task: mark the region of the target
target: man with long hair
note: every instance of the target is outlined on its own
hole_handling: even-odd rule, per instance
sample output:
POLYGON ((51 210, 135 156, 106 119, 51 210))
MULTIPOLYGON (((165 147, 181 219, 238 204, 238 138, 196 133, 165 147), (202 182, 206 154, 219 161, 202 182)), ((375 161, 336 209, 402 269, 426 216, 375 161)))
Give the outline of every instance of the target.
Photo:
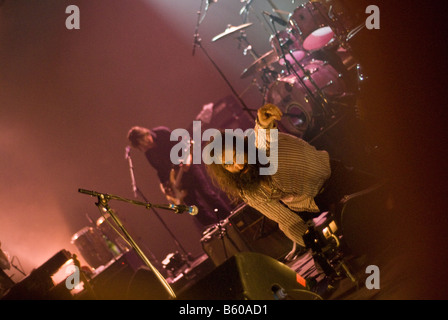
POLYGON ((255 162, 249 162, 250 139, 245 135, 238 135, 234 133, 220 132, 221 146, 221 154, 214 154, 214 159, 222 160, 207 164, 207 170, 213 181, 223 189, 232 200, 241 199, 250 206, 259 211, 268 218, 278 223, 279 227, 295 244, 304 247, 302 236, 307 229, 306 221, 318 216, 322 212, 327 211, 345 195, 356 189, 350 175, 350 171, 338 162, 331 160, 327 151, 317 149, 302 139, 286 133, 278 132, 276 141, 271 141, 272 137, 270 131, 277 130, 276 121, 281 120, 282 114, 279 108, 271 104, 266 104, 258 110, 254 133, 256 138, 252 140, 256 143, 257 148, 269 153, 275 151, 275 154, 270 154, 271 162, 275 162, 275 169, 273 174, 267 175, 260 174, 262 168, 272 164, 261 164, 258 158, 255 162), (237 158, 239 150, 234 147, 239 144, 244 146, 244 157, 237 158), (233 139, 234 144, 224 143, 233 139), (272 150, 272 145, 276 145, 276 150, 272 150))

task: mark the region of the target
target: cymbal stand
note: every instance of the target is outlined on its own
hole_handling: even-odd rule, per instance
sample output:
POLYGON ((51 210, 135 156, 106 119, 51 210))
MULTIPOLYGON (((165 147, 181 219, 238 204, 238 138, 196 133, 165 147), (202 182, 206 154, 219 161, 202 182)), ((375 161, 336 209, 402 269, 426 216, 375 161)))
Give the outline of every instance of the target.
POLYGON ((94 191, 90 191, 82 189, 77 190, 82 193, 97 197, 98 201, 96 204, 98 208, 101 212, 105 212, 109 214, 117 225, 121 230, 127 239, 130 244, 143 261, 152 271, 156 276, 170 296, 171 298, 175 299, 176 297, 175 293, 166 280, 160 273, 151 263, 144 253, 133 239, 115 213, 111 208, 108 203, 110 199, 120 200, 128 203, 142 205, 148 209, 154 206, 166 209, 168 209, 168 206, 159 205, 155 205, 148 203, 144 203, 123 198, 118 196, 100 193, 94 191))
POLYGON ((270 84, 277 79, 278 75, 279 74, 275 71, 268 68, 263 68, 260 77, 263 82, 263 86, 258 88, 260 91, 263 97, 263 104, 265 104, 266 96, 270 84))
POLYGON ((243 55, 247 55, 248 51, 249 53, 254 59, 255 60, 257 60, 260 56, 253 48, 252 46, 247 39, 247 36, 245 31, 243 30, 240 31, 240 36, 237 38, 236 38, 239 42, 239 48, 241 48, 241 45, 243 41, 244 41, 247 46, 243 51, 243 55))

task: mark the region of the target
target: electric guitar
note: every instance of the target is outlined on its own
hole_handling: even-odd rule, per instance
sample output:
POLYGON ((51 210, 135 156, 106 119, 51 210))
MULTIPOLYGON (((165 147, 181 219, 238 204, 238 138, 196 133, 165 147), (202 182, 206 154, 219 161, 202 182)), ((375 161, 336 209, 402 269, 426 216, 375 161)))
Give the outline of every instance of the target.
MULTIPOLYGON (((169 179, 169 186, 164 188, 162 186, 162 191, 164 192, 166 197, 168 201, 177 205, 184 204, 183 201, 187 195, 188 191, 182 188, 182 180, 183 174, 189 170, 189 163, 191 163, 191 153, 186 165, 181 162, 177 167, 173 167, 170 172, 169 179)), ((189 147, 194 143, 191 139, 189 142, 189 147)), ((188 150, 184 150, 185 153, 188 150)))
POLYGON ((170 193, 166 195, 167 199, 171 202, 177 205, 183 204, 183 199, 188 195, 188 191, 182 188, 182 182, 181 184, 183 174, 187 171, 188 166, 186 166, 181 163, 176 170, 175 168, 171 168, 169 180, 170 184, 170 193))

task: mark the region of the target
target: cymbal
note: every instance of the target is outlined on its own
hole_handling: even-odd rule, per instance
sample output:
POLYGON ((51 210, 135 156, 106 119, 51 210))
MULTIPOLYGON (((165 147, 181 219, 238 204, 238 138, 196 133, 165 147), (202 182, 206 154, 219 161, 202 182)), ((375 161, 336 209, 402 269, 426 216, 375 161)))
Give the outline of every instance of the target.
POLYGON ((228 25, 228 26, 224 32, 216 36, 212 39, 212 42, 216 41, 226 36, 234 33, 238 31, 246 28, 252 25, 254 23, 247 23, 238 26, 234 26, 228 25))
POLYGON ((242 79, 255 74, 260 71, 264 68, 269 66, 273 63, 278 61, 279 59, 277 55, 274 50, 271 50, 266 53, 259 58, 255 61, 248 67, 244 70, 240 77, 242 79))

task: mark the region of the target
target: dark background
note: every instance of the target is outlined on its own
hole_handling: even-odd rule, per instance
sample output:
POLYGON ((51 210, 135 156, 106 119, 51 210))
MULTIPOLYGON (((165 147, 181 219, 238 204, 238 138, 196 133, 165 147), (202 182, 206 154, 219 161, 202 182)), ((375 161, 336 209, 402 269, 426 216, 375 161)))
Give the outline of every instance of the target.
MULTIPOLYGON (((79 188, 133 198, 128 163, 125 159, 126 133, 133 124, 150 127, 164 125, 173 129, 189 127, 204 105, 233 94, 211 62, 199 48, 192 54, 194 33, 201 0, 165 1, 122 1, 6 0, 0 8, 0 236, 2 249, 19 260, 27 274, 62 249, 77 252, 70 242, 72 235, 89 224, 87 215, 96 221, 99 217, 94 198, 78 193, 79 188), (81 11, 81 30, 67 30, 65 7, 75 3, 81 11)), ((368 133, 381 150, 375 159, 385 176, 390 177, 400 209, 402 225, 396 232, 412 239, 409 249, 409 267, 422 277, 424 271, 430 292, 441 286, 439 277, 445 268, 444 257, 446 217, 443 202, 446 197, 446 136, 444 126, 446 115, 445 80, 446 70, 445 25, 441 10, 434 3, 422 5, 416 1, 391 4, 386 1, 371 1, 364 4, 377 4, 381 11, 381 29, 361 32, 356 47, 370 81, 365 94, 368 133)), ((254 61, 231 36, 211 43, 213 37, 223 32, 228 24, 239 25, 243 22, 239 12, 242 7, 240 0, 221 0, 211 5, 199 29, 201 43, 248 106, 256 109, 263 100, 250 79, 240 79, 240 73, 254 61)), ((178 250, 169 234, 152 212, 141 207, 111 201, 112 206, 145 252, 161 260, 169 253, 178 250)), ((160 215, 183 245, 194 255, 201 255, 200 234, 189 215, 176 215, 169 211, 159 211, 160 215)), ((132 152, 137 186, 152 203, 165 203, 155 173, 140 153, 132 152)), ((261 12, 273 10, 269 1, 255 1, 249 20, 254 23, 247 31, 248 39, 259 54, 270 50, 268 30, 261 12)), ((300 1, 271 1, 281 10, 292 12, 300 1)), ((353 10, 366 7, 360 1, 348 2, 353 10)), ((21 279, 20 273, 10 270, 14 280, 21 279)))

